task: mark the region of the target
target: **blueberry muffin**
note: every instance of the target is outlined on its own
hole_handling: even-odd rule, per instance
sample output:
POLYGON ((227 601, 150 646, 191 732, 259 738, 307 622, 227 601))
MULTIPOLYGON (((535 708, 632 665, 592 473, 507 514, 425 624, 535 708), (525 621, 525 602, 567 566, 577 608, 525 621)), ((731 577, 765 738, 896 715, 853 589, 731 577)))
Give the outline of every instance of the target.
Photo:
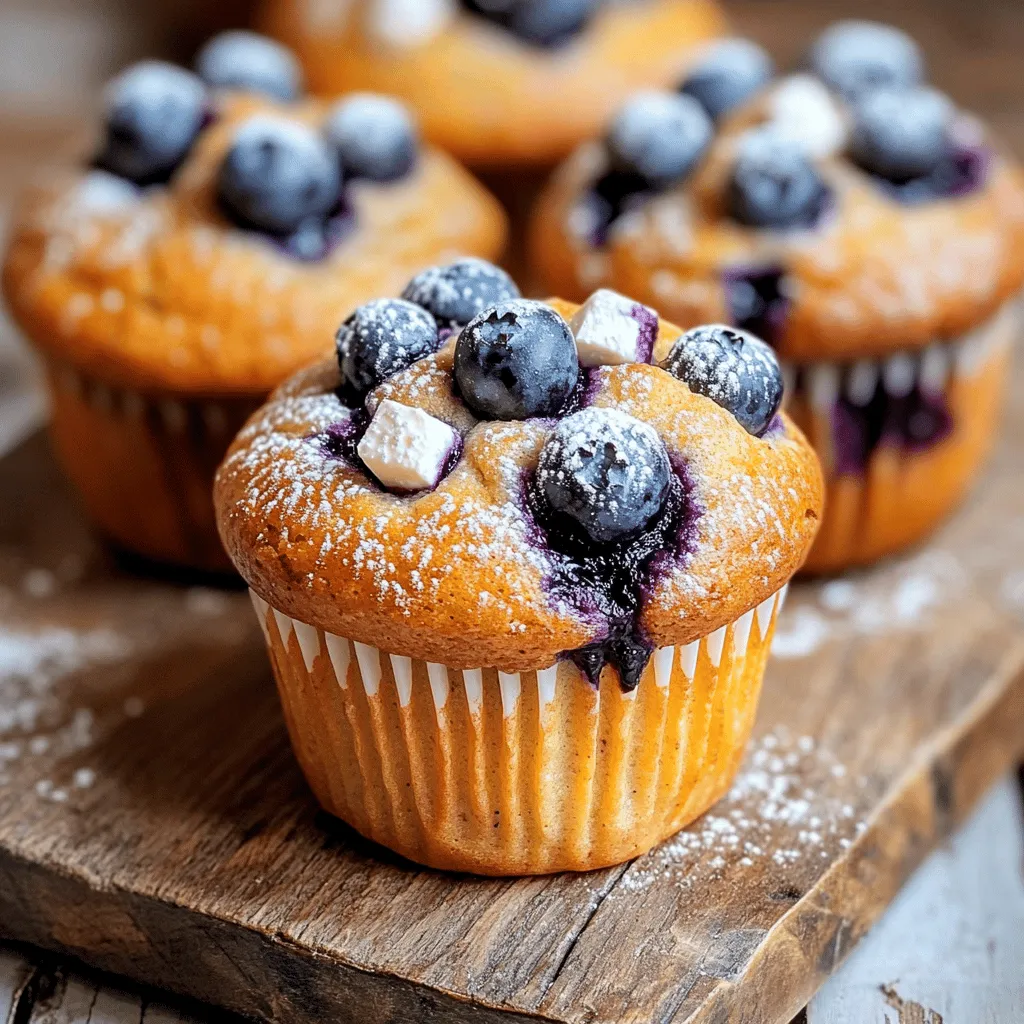
POLYGON ((831 572, 897 551, 927 535, 966 493, 993 441, 1024 274, 1024 177, 978 121, 924 83, 924 62, 913 40, 891 27, 860 21, 833 25, 811 48, 802 71, 770 79, 768 58, 753 44, 732 39, 709 51, 673 93, 644 93, 626 103, 600 142, 585 145, 559 169, 538 205, 531 230, 531 261, 546 287, 575 298, 602 284, 637 296, 684 326, 716 319, 752 331, 775 347, 791 380, 789 412, 810 437, 824 464, 829 491, 828 510, 807 569, 831 572))
POLYGON ((696 46, 722 32, 723 19, 713 0, 363 0, 324 6, 292 0, 269 0, 263 25, 299 53, 312 90, 327 96, 364 88, 398 95, 416 109, 427 137, 473 166, 549 166, 566 155, 579 141, 593 136, 624 97, 640 87, 668 86, 681 72, 696 46))
POLYGON ((440 868, 501 875, 593 869, 637 856, 702 813, 727 790, 749 737, 780 597, 809 550, 822 512, 822 479, 814 452, 780 408, 784 378, 771 349, 743 331, 712 325, 681 334, 642 304, 603 289, 580 305, 500 298, 455 332, 444 271, 412 282, 402 299, 359 308, 337 334, 338 360, 313 366, 279 388, 239 434, 216 478, 215 499, 222 540, 251 592, 265 634, 295 752, 319 802, 367 836, 415 861, 440 868))
POLYGON ((96 524, 120 546, 152 559, 205 569, 231 568, 217 538, 210 494, 213 474, 231 438, 274 386, 329 349, 324 340, 342 316, 372 297, 392 293, 416 270, 462 254, 493 258, 503 249, 506 220, 495 200, 452 158, 420 143, 415 123, 404 106, 386 97, 358 93, 329 105, 295 101, 302 84, 297 63, 279 44, 238 32, 212 41, 199 55, 197 74, 160 62, 145 62, 124 72, 108 86, 103 135, 91 165, 65 173, 27 195, 17 212, 3 273, 6 298, 16 319, 47 360, 53 396, 52 436, 57 455, 96 524))

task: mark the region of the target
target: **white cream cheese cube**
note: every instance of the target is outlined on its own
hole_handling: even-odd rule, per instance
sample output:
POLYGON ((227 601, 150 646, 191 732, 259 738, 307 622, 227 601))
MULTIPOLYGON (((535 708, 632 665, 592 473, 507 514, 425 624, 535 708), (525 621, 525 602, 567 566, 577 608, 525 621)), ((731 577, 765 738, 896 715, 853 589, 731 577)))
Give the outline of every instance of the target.
POLYGON ((576 341, 580 365, 587 367, 644 362, 649 362, 657 329, 657 318, 655 313, 637 302, 609 289, 600 289, 592 294, 569 321, 576 341), (634 315, 638 310, 644 312, 634 315))
POLYGON ((378 406, 370 424, 357 447, 358 455, 380 483, 389 488, 404 491, 418 491, 433 488, 440 481, 446 462, 459 440, 457 433, 447 424, 418 409, 385 398, 378 406))
POLYGON ((773 129, 788 139, 801 145, 810 156, 820 158, 833 155, 845 146, 847 131, 842 115, 835 101, 822 83, 809 74, 794 74, 784 79, 768 97, 769 116, 773 129))

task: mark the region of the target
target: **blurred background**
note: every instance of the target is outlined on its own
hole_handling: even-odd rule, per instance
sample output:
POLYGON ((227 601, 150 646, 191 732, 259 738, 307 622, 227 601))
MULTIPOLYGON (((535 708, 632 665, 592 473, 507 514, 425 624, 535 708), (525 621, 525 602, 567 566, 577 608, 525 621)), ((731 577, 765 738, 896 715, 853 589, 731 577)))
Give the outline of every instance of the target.
MULTIPOLYGON (((88 148, 93 115, 102 83, 123 66, 143 56, 165 56, 187 62, 204 38, 222 28, 247 24, 252 15, 256 0, 5 0, 0 0, 0 231, 5 232, 11 204, 23 182, 43 164, 67 159, 88 148)), ((1024 1, 1014 0, 722 0, 738 31, 767 45, 783 67, 797 61, 808 41, 823 27, 838 17, 867 17, 893 22, 916 36, 928 55, 932 80, 964 106, 978 111, 1019 155, 1024 155, 1024 1)), ((41 400, 33 382, 33 366, 5 317, 0 322, 0 401, 8 407, 0 424, 0 451, 41 416, 41 400)), ((348 0, 303 0, 319 9, 348 0)))

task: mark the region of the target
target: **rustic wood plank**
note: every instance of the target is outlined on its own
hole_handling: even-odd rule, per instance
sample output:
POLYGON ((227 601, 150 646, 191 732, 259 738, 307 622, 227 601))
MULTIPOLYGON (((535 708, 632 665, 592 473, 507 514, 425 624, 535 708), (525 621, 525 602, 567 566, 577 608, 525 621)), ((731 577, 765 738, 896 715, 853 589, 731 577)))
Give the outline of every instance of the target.
MULTIPOLYGON (((510 882, 452 879, 405 865, 318 814, 292 762, 248 607, 242 596, 133 578, 112 562, 79 521, 39 441, 0 466, 0 717, 15 700, 25 721, 0 725, 0 929, 115 971, 276 1021, 484 1020, 663 1021, 741 1016, 780 1021, 796 1010, 884 908, 904 878, 1020 752, 1024 697, 1017 653, 1024 616, 1024 533, 1018 489, 1024 458, 1007 445, 981 493, 927 551, 831 588, 801 588, 787 614, 758 729, 740 784, 723 806, 680 838, 627 868, 582 877, 510 882)), ((857 4, 857 14, 902 18, 930 46, 936 78, 1022 144, 1019 64, 1024 32, 1014 3, 958 4, 917 0, 895 11, 879 1, 857 4)), ((796 52, 817 22, 837 13, 799 0, 746 1, 736 12, 780 52, 796 52)), ((1022 436, 1019 378, 1010 436, 1022 436)))
POLYGON ((15 1013, 26 986, 30 981, 34 972, 32 965, 19 955, 0 950, 0 1024, 13 1024, 15 1013))
POLYGON ((967 1021, 990 1022, 1024 1020, 1024 988, 1019 967, 1024 960, 1024 828, 1017 785, 1006 779, 986 800, 948 847, 935 853, 909 883, 871 935, 812 1001, 808 1010, 808 1024, 863 1024, 868 1021, 932 1024, 967 1021))

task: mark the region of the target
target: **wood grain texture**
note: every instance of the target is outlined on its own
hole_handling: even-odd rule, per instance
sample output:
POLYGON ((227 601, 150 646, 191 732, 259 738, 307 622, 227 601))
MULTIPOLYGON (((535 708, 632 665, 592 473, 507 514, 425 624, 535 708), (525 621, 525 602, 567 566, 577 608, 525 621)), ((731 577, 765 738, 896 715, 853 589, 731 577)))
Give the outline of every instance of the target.
MULTIPOLYGON (((112 562, 83 526, 38 438, 0 464, 0 582, 3 587, 6 671, 0 708, 21 708, 0 733, 5 785, 0 788, 0 929, 10 936, 71 954, 87 963, 254 1016, 283 1021, 348 1020, 369 1024, 416 1019, 596 1022, 789 1020, 872 924, 914 868, 1024 748, 1024 629, 1012 582, 1024 567, 1024 521, 1018 491, 1024 452, 1007 444, 974 500, 928 549, 850 580, 797 588, 783 618, 753 748, 731 796, 692 829, 628 866, 587 875, 503 881, 450 877, 404 864, 318 812, 292 760, 255 624, 245 595, 132 576, 112 562)), ((1018 375, 1009 437, 1024 430, 1024 377, 1018 375)))
POLYGON ((1024 1020, 1024 987, 1019 970, 1024 958, 1024 832, 1018 787, 1008 778, 996 788, 948 847, 933 854, 896 900, 869 939, 850 958, 836 977, 829 981, 808 1007, 807 1024, 930 1024, 1024 1020))
POLYGON ((200 1011, 200 1015, 153 1000, 141 991, 128 989, 105 977, 87 977, 67 965, 43 956, 0 949, 0 1024, 200 1024, 200 1020, 213 1019, 229 1024, 223 1013, 207 1016, 200 1011))

